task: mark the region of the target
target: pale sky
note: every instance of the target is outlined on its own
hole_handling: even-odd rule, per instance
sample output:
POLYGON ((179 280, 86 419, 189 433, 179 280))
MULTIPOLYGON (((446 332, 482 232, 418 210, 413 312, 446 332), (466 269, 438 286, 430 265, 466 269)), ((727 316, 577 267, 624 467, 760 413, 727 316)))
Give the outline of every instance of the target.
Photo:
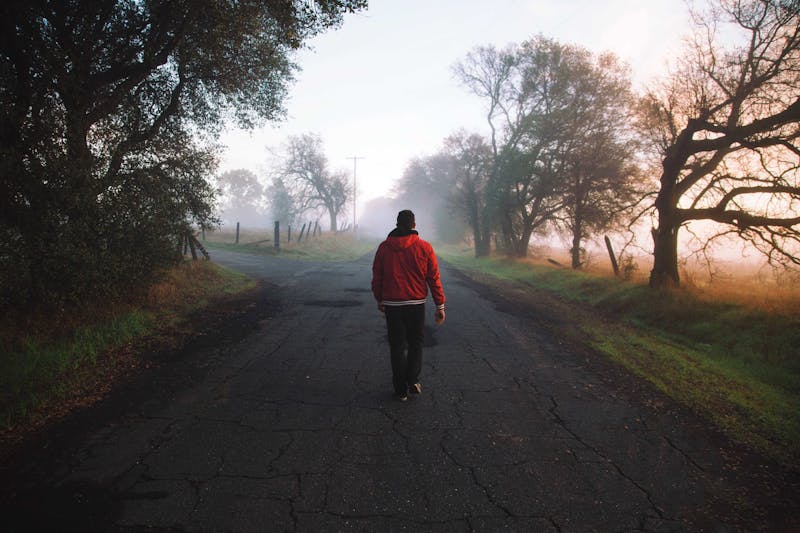
POLYGON ((352 156, 364 157, 357 164, 358 213, 369 199, 388 195, 411 159, 436 153, 445 137, 461 128, 480 133, 487 132, 483 101, 472 95, 453 78, 451 67, 477 45, 507 46, 541 34, 564 43, 581 45, 595 52, 612 51, 631 66, 635 84, 639 86, 666 71, 666 64, 680 51, 681 39, 689 30, 687 9, 684 0, 370 0, 368 11, 346 17, 342 27, 311 40, 312 49, 300 52, 295 60, 303 70, 297 73, 287 103, 287 120, 249 132, 230 130, 221 139, 226 146, 221 171, 245 167, 265 179, 271 164, 267 147, 279 147, 289 135, 311 132, 321 134, 331 168, 353 172, 352 156))

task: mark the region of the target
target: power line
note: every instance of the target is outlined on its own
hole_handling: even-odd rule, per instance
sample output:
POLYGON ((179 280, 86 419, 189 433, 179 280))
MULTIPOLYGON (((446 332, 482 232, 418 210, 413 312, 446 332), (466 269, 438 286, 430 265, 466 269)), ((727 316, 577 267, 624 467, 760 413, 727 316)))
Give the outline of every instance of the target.
POLYGON ((366 159, 365 157, 357 156, 352 156, 347 158, 353 160, 354 169, 353 178, 353 229, 354 235, 356 232, 356 202, 357 190, 356 186, 357 184, 356 180, 357 160, 362 159, 366 159))

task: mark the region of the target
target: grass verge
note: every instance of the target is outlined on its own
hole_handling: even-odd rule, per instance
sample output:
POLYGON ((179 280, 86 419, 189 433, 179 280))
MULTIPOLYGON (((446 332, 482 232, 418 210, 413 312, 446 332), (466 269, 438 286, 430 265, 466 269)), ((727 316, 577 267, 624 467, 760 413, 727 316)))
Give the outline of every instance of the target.
POLYGON ((15 433, 37 427, 77 406, 91 403, 109 390, 114 381, 142 364, 131 344, 138 339, 168 336, 167 332, 181 325, 190 315, 222 297, 247 291, 255 287, 254 280, 205 261, 185 263, 165 273, 159 281, 124 305, 96 304, 90 309, 68 316, 28 317, 24 328, 19 327, 19 320, 13 325, 4 323, 0 335, 4 348, 0 356, 0 422, 6 441, 15 433))
POLYGON ((655 291, 643 286, 611 278, 523 262, 493 258, 477 259, 457 250, 445 250, 442 257, 466 273, 477 272, 499 279, 523 283, 531 291, 543 291, 591 311, 572 315, 581 333, 590 346, 652 383, 663 392, 711 420, 729 436, 793 467, 800 466, 800 316, 792 313, 771 313, 740 304, 702 299, 686 290, 655 291))

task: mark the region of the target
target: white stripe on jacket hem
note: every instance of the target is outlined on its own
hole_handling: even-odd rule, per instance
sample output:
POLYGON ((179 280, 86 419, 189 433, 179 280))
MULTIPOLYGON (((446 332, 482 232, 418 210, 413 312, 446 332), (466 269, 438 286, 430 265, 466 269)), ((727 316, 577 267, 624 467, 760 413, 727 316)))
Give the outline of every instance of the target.
MULTIPOLYGON (((385 306, 397 306, 412 305, 416 305, 425 304, 427 300, 423 299, 421 300, 395 301, 384 301, 381 303, 385 306)), ((440 304, 435 307, 440 310, 445 309, 445 304, 440 304)))

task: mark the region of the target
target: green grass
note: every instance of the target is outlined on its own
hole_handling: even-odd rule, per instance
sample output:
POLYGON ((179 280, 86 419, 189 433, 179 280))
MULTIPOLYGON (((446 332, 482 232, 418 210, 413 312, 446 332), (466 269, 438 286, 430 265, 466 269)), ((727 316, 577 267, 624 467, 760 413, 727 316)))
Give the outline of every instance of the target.
POLYGON ((702 300, 688 290, 655 291, 639 284, 629 283, 613 278, 522 262, 495 258, 477 259, 459 251, 447 250, 442 257, 464 271, 482 272, 500 279, 516 281, 559 298, 592 309, 591 313, 574 314, 574 319, 581 317, 580 330, 593 348, 651 382, 660 390, 710 419, 733 438, 793 466, 800 465, 800 318, 796 314, 762 311, 743 304, 702 300))
POLYGON ((69 381, 61 378, 84 367, 94 365, 98 356, 107 348, 124 343, 148 331, 153 326, 153 314, 140 311, 131 311, 123 315, 114 317, 103 323, 78 328, 70 335, 56 340, 39 336, 23 338, 17 342, 17 348, 5 354, 0 361, 0 420, 5 427, 12 427, 23 421, 40 405, 52 399, 62 397, 68 393, 69 381))
POLYGON ((98 303, 91 308, 68 317, 40 317, 29 319, 36 323, 25 334, 17 327, 5 326, 1 341, 4 348, 0 356, 0 424, 7 430, 47 417, 50 410, 55 410, 65 402, 80 402, 76 395, 96 395, 98 389, 109 385, 106 381, 125 372, 124 366, 136 366, 136 360, 116 358, 111 354, 139 338, 157 335, 183 322, 189 315, 223 295, 237 293, 253 288, 256 282, 244 276, 208 262, 189 262, 168 272, 136 301, 114 306, 98 303))

